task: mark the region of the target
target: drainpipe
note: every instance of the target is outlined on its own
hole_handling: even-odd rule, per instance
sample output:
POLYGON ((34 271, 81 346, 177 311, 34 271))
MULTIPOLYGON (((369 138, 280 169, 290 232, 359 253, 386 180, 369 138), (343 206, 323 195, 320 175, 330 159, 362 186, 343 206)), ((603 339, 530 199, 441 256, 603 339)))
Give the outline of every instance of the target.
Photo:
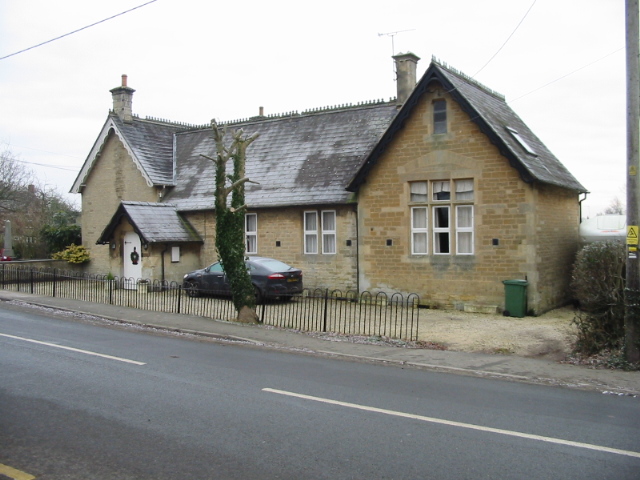
POLYGON ((165 254, 168 250, 169 248, 168 244, 165 244, 165 247, 163 251, 162 249, 161 256, 161 280, 164 285, 165 279, 165 254))
POLYGON ((356 288, 359 295, 360 293, 360 276, 359 278, 360 270, 360 262, 359 245, 360 241, 359 232, 358 204, 356 205, 354 210, 356 223, 356 288))
POLYGON ((589 192, 585 192, 583 193, 584 197, 585 198, 579 199, 579 223, 582 223, 582 202, 584 202, 587 198, 589 192))

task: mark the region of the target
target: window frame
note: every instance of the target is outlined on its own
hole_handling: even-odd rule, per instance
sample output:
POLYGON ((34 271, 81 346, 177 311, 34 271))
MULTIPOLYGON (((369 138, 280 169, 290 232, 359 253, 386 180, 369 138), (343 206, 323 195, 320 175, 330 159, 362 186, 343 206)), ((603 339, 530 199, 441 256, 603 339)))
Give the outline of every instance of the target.
POLYGON ((429 207, 425 205, 426 206, 417 206, 411 207, 411 255, 429 255, 429 207), (424 227, 415 227, 416 211, 424 211, 424 227), (419 235, 424 238, 424 251, 417 251, 416 246, 416 236, 419 235))
POLYGON ((453 255, 465 256, 475 255, 475 219, 476 183, 474 178, 457 178, 409 181, 410 233, 411 256, 417 256, 434 255, 432 256, 453 255), (462 225, 463 218, 468 225, 462 225), (424 225, 426 221, 426 227, 416 225, 424 225), (437 198, 442 196, 450 198, 437 198))
POLYGON ((335 255, 337 252, 337 215, 335 210, 322 210, 320 217, 321 222, 322 248, 322 255, 335 255), (325 227, 325 215, 332 215, 333 223, 333 229, 325 227), (328 246, 327 241, 331 243, 331 239, 333 239, 332 244, 332 252, 330 248, 324 248, 328 246))
POLYGON ((176 263, 180 262, 181 253, 181 249, 180 246, 172 246, 171 249, 171 263, 176 263))
POLYGON ((456 255, 475 255, 475 210, 473 205, 463 204, 465 205, 456 205, 456 226, 455 230, 456 234, 456 255), (471 211, 470 220, 470 226, 462 227, 459 224, 462 217, 459 213, 461 209, 468 209, 471 211), (460 240, 461 234, 470 234, 470 252, 462 252, 461 249, 462 242, 460 240))
POLYGON ((432 205, 432 221, 433 243, 433 255, 451 255, 451 204, 445 205, 432 205), (436 226, 436 222, 443 216, 435 212, 437 211, 446 211, 446 226, 436 226), (443 235, 446 235, 446 245, 447 251, 443 253, 441 242, 443 235))
POLYGON ((258 255, 258 222, 257 213, 245 213, 245 253, 248 255, 258 255), (249 217, 253 217, 255 220, 255 230, 249 230, 249 217), (253 250, 250 250, 250 238, 253 238, 253 243, 255 247, 253 250))
POLYGON ((436 99, 432 101, 433 115, 433 134, 437 135, 448 134, 447 108, 447 101, 444 99, 436 99), (441 104, 444 108, 438 108, 441 104), (443 118, 437 118, 441 116, 443 118))
POLYGON ((303 246, 304 254, 318 254, 318 211, 303 211, 303 231, 304 229, 303 246), (315 229, 308 229, 308 220, 307 222, 308 215, 312 215, 315 220, 315 229), (313 243, 315 248, 313 250, 308 248, 309 246, 308 240, 312 239, 316 239, 313 243))

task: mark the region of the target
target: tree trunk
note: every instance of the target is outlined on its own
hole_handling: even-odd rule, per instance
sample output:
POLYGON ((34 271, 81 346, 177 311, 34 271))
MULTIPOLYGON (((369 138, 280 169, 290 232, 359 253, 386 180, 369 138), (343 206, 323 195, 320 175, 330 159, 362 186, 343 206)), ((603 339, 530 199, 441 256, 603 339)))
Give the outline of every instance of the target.
POLYGON ((225 273, 229 280, 233 303, 238 313, 238 321, 249 323, 257 323, 258 319, 255 309, 255 298, 253 285, 245 264, 245 249, 244 226, 246 208, 244 190, 245 183, 250 180, 244 176, 247 148, 258 136, 245 137, 242 130, 234 131, 231 144, 227 147, 225 140, 226 129, 221 130, 213 120, 212 128, 216 146, 216 158, 206 157, 214 162, 216 169, 216 191, 215 200, 216 222, 216 248, 225 273), (228 175, 226 169, 226 165, 229 160, 233 160, 233 172, 228 175), (230 207, 226 202, 231 193, 230 207))

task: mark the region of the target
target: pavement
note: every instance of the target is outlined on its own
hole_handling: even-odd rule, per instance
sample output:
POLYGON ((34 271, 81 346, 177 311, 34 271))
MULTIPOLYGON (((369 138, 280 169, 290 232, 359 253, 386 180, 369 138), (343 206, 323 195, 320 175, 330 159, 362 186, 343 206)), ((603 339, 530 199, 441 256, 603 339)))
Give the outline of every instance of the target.
POLYGON ((386 344, 354 343, 347 341, 345 337, 325 337, 262 325, 253 325, 217 320, 195 316, 153 312, 105 304, 34 295, 18 292, 0 291, 0 301, 16 301, 101 318, 118 324, 138 326, 176 333, 204 336, 216 341, 227 342, 239 342, 245 345, 263 348, 270 348, 302 354, 319 355, 353 361, 359 361, 425 369, 434 371, 586 390, 593 390, 612 395, 628 395, 640 398, 640 372, 629 372, 618 370, 594 369, 585 366, 559 363, 549 360, 519 357, 514 355, 497 355, 393 346, 386 344))

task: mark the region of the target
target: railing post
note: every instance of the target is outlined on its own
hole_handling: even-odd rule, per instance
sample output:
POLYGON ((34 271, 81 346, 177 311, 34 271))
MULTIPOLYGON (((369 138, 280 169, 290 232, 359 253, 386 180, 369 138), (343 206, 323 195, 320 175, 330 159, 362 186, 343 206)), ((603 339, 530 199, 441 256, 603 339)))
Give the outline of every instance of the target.
POLYGON ((327 331, 327 327, 328 307, 328 294, 329 290, 328 288, 325 290, 324 301, 323 323, 323 327, 322 332, 326 332, 327 331))
POLYGON ((34 294, 34 270, 32 267, 29 272, 30 274, 29 278, 30 280, 30 293, 33 294, 34 294))
POLYGON ((53 270, 53 284, 52 295, 54 299, 56 296, 57 278, 57 270, 55 267, 53 270))
POLYGON ((179 284, 178 289, 177 310, 177 312, 176 313, 180 314, 181 312, 181 301, 183 286, 179 284))

